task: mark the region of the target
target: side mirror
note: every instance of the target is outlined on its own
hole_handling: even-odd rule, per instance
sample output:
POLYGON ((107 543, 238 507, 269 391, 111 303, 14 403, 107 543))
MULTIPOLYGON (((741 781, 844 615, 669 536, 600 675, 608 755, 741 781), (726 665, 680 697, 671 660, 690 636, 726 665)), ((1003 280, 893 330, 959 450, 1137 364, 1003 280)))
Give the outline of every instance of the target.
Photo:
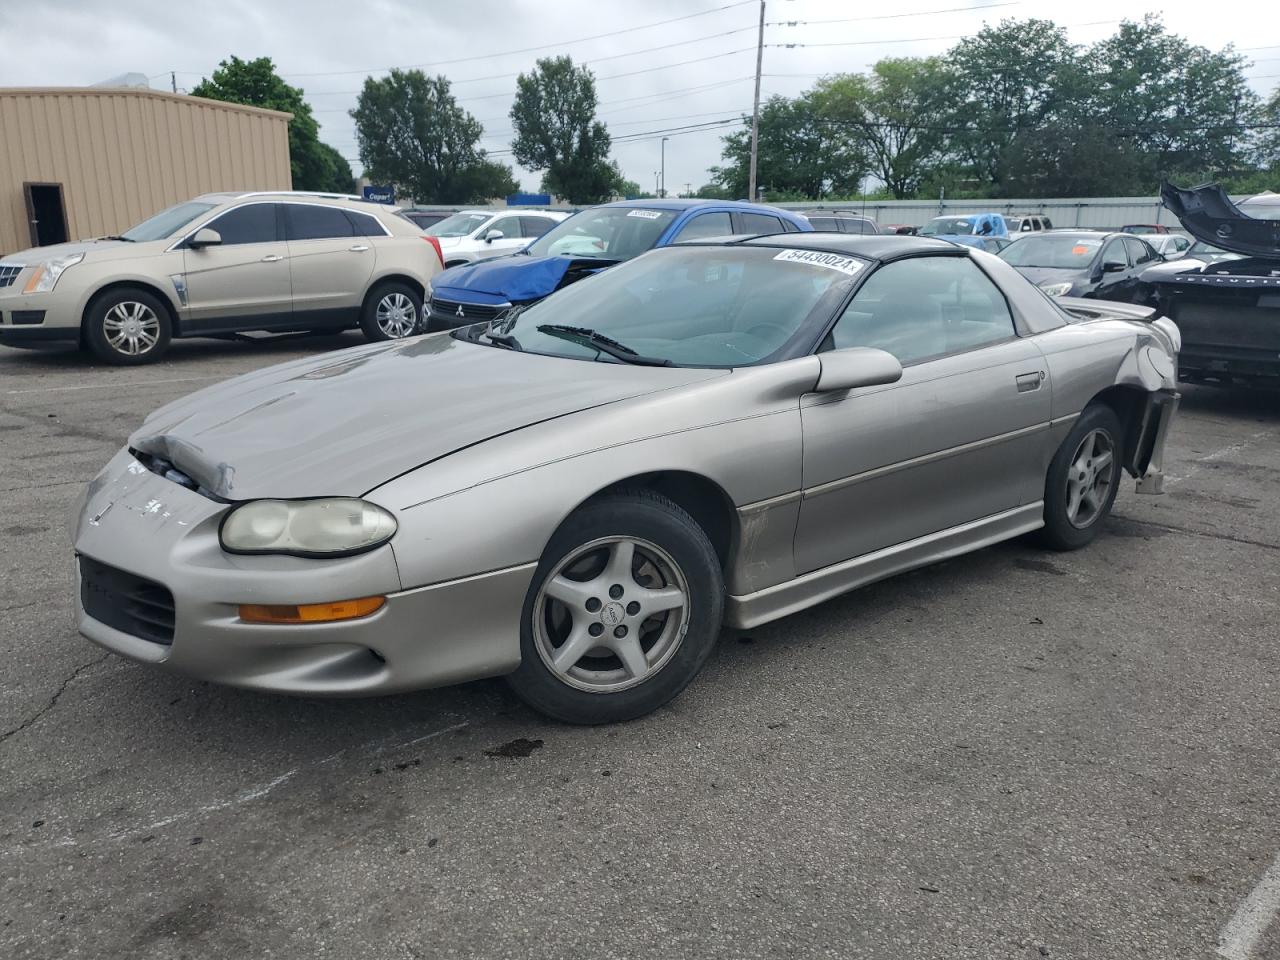
POLYGON ((483 240, 487 243, 491 243, 496 240, 503 239, 505 235, 503 231, 494 228, 487 231, 484 235, 483 240))
POLYGON ((205 247, 221 245, 223 241, 219 233, 208 227, 198 230, 189 240, 187 245, 193 249, 201 249, 205 247))
POLYGON ((858 347, 824 352, 818 355, 821 363, 821 370, 814 392, 833 392, 897 382, 903 376, 903 369, 897 358, 883 350, 867 347, 858 347))
POLYGON ((1105 261, 1102 266, 1102 273, 1110 273, 1121 272, 1127 269, 1128 264, 1118 261, 1105 261))

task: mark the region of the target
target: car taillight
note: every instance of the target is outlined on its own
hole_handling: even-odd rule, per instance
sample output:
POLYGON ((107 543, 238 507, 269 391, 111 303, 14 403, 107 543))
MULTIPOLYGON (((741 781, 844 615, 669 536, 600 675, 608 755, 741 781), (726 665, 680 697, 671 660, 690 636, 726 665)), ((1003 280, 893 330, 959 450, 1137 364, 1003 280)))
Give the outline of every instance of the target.
POLYGON ((439 260, 441 266, 444 267, 444 259, 442 249, 438 239, 432 236, 424 236, 423 239, 427 241, 433 248, 439 260))

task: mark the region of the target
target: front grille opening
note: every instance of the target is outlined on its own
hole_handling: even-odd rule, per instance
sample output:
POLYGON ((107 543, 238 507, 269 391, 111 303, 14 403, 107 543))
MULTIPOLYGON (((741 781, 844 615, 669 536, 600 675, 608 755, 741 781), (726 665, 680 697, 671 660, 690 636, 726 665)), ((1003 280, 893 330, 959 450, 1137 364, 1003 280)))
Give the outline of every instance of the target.
POLYGON ((0 264, 0 288, 8 287, 12 285, 24 268, 24 265, 10 264, 0 264))
POLYGON ((175 608, 172 593, 162 584, 113 567, 84 555, 78 555, 81 585, 81 601, 86 613, 95 620, 122 632, 161 645, 171 645, 174 636, 175 608))
POLYGON ((432 298, 431 303, 432 310, 444 317, 462 321, 476 322, 482 320, 491 320, 499 318, 509 307, 509 305, 491 305, 485 304, 463 303, 456 301, 432 298), (457 314, 460 308, 463 313, 457 314))

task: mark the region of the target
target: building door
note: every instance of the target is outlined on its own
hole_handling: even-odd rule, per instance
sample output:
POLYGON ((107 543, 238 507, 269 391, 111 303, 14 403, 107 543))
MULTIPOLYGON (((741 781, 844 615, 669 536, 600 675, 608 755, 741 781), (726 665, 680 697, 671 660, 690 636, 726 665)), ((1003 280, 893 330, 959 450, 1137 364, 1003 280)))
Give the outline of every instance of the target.
POLYGON ((68 235, 61 183, 34 183, 28 182, 23 184, 31 242, 34 247, 63 243, 68 240, 68 235))

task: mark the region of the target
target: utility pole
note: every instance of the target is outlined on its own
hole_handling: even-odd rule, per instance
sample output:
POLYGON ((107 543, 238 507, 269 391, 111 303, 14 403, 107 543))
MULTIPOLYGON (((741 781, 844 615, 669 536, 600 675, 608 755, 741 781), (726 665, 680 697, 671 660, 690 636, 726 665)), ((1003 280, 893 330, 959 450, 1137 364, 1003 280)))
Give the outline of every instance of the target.
POLYGON ((752 202, 756 201, 758 144, 758 130, 764 30, 766 1, 760 0, 760 10, 754 95, 749 173, 749 192, 748 200, 752 202))
POLYGON ((658 193, 660 198, 665 198, 666 194, 665 187, 665 144, 670 137, 663 136, 660 143, 661 159, 660 184, 658 193))
POLYGON ((171 71, 171 88, 173 93, 177 94, 176 77, 176 72, 171 71))

